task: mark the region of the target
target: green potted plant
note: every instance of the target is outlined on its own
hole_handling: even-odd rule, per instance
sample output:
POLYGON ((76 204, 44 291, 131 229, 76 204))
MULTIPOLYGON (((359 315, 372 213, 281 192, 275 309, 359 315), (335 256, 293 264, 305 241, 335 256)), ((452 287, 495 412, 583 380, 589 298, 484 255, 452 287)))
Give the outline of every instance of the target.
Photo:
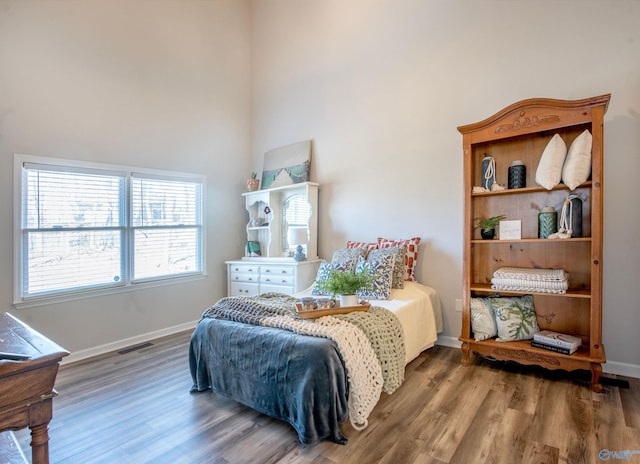
POLYGON ((259 186, 259 181, 257 178, 257 174, 256 172, 252 172, 250 177, 247 181, 247 190, 249 191, 253 191, 258 190, 259 186))
POLYGON ((498 225, 500 221, 507 217, 503 215, 500 215, 487 218, 481 217, 475 219, 475 228, 481 228, 481 237, 484 239, 493 239, 495 235, 495 229, 498 225))
POLYGON ((341 271, 332 269, 328 273, 326 278, 318 283, 318 288, 323 291, 331 294, 335 298, 337 295, 340 299, 340 307, 357 305, 358 301, 357 292, 360 290, 367 290, 372 288, 375 276, 366 268, 356 271, 341 271))

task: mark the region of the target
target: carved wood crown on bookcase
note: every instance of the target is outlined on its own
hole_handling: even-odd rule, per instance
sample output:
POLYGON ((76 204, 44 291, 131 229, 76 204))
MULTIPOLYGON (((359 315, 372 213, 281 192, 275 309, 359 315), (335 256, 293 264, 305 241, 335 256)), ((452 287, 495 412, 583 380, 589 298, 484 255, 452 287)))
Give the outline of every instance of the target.
POLYGON ((491 126, 509 117, 509 115, 517 111, 519 115, 510 123, 497 125, 494 130, 496 134, 503 134, 509 132, 546 124, 554 124, 560 122, 560 116, 553 113, 554 110, 561 112, 579 109, 585 111, 583 114, 586 116, 586 109, 604 105, 605 113, 608 106, 611 94, 605 94, 599 96, 577 100, 562 100, 546 98, 533 98, 519 101, 504 108, 499 112, 484 120, 471 124, 458 127, 458 131, 462 133, 468 133, 481 130, 491 126), (530 112, 535 112, 535 108, 541 111, 549 111, 548 114, 527 116, 523 107, 528 107, 530 112))
POLYGON ((495 133, 503 133, 511 131, 516 131, 522 129, 522 128, 535 127, 546 124, 553 123, 560 121, 560 117, 557 115, 546 115, 529 117, 525 116, 526 112, 525 111, 521 111, 518 118, 514 120, 511 124, 502 125, 495 127, 495 133))

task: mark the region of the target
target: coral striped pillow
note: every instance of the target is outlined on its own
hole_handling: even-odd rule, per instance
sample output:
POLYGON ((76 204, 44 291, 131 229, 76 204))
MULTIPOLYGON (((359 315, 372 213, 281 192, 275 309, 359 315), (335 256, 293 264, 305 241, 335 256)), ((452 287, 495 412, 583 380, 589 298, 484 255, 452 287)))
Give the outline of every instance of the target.
POLYGON ((415 281, 415 267, 417 263, 418 255, 418 250, 421 239, 420 237, 414 237, 409 239, 399 240, 392 240, 378 237, 378 247, 381 248, 391 248, 390 247, 406 245, 405 266, 405 273, 406 271, 405 280, 408 281, 415 281))
POLYGON ((346 248, 365 248, 369 251, 373 250, 378 248, 378 243, 361 242, 357 241, 347 241, 346 244, 346 248))

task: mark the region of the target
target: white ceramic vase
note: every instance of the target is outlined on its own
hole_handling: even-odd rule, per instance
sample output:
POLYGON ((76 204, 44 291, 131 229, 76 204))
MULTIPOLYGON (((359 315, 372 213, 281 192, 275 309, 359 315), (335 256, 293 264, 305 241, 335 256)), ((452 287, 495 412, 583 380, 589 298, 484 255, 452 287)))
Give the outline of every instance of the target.
POLYGON ((354 306, 358 305, 358 297, 355 293, 351 295, 341 295, 339 296, 340 304, 341 307, 354 306))

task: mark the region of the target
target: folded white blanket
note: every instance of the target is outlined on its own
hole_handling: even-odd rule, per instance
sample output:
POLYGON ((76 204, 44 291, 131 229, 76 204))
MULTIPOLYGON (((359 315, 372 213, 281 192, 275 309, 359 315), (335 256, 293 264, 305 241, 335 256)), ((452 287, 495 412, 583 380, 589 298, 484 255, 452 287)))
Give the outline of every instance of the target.
POLYGON ((564 281, 568 280, 569 274, 561 269, 544 269, 528 268, 506 267, 501 267, 494 272, 493 277, 495 278, 508 279, 520 279, 532 281, 564 281))
POLYGON ((492 278, 492 289, 506 291, 519 291, 560 294, 564 294, 569 287, 568 280, 560 281, 536 281, 524 279, 512 279, 492 278))

